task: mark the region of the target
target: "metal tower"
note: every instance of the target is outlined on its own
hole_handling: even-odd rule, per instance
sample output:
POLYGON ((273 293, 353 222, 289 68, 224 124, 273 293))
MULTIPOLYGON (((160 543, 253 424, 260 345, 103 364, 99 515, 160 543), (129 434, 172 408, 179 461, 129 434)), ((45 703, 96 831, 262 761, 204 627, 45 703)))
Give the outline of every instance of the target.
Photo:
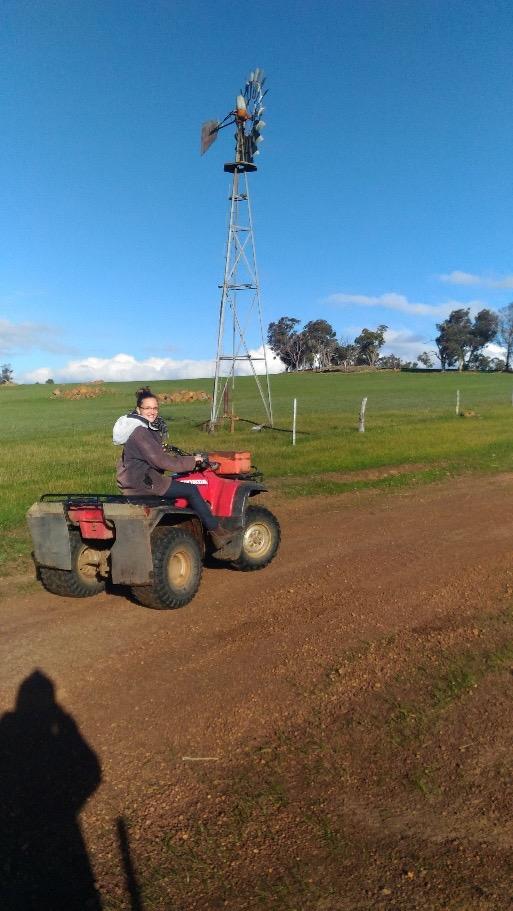
POLYGON ((213 431, 222 417, 226 417, 226 406, 230 392, 233 399, 238 366, 242 363, 248 365, 254 377, 269 425, 273 426, 272 403, 262 313, 249 187, 248 174, 257 170, 252 158, 259 153, 258 145, 263 139, 261 132, 265 125, 262 119, 265 76, 258 68, 250 75, 243 92, 237 97, 236 108, 227 115, 222 122, 209 121, 203 125, 201 151, 206 151, 215 139, 220 129, 231 124, 236 126, 235 160, 224 165, 224 171, 233 174, 230 195, 229 223, 225 255, 225 261, 219 313, 215 374, 209 430, 213 431), (262 349, 262 356, 250 352, 249 330, 253 330, 253 349, 255 340, 262 349), (263 362, 265 371, 261 376, 257 372, 257 362, 263 362))

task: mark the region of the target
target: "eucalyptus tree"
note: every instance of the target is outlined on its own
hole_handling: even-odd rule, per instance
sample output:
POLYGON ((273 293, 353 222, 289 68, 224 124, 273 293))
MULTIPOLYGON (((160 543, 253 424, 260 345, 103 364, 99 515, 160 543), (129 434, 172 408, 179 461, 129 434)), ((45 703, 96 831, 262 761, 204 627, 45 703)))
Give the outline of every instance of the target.
POLYGON ((388 326, 381 324, 374 331, 366 328, 362 329, 360 335, 355 338, 354 343, 358 347, 357 364, 366 364, 372 367, 376 366, 380 356, 380 352, 385 340, 385 336, 388 326))
POLYGON ((450 313, 447 319, 436 325, 439 333, 435 340, 442 369, 446 369, 456 366, 460 370, 471 368, 477 363, 478 356, 484 347, 496 337, 498 329, 498 319, 497 314, 486 308, 478 312, 473 321, 470 317, 470 308, 458 308, 450 313))
POLYGON ((13 369, 10 364, 6 363, 1 365, 0 366, 0 384, 7 384, 13 382, 13 369))

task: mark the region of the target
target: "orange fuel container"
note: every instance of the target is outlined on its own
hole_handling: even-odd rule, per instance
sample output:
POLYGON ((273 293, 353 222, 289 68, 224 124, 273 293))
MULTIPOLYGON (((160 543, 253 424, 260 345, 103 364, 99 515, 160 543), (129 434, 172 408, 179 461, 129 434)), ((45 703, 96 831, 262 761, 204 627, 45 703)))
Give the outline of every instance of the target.
POLYGON ((227 474, 236 475, 245 473, 251 471, 251 453, 248 451, 235 452, 237 451, 219 451, 208 453, 210 461, 219 462, 219 469, 215 472, 220 475, 227 474))

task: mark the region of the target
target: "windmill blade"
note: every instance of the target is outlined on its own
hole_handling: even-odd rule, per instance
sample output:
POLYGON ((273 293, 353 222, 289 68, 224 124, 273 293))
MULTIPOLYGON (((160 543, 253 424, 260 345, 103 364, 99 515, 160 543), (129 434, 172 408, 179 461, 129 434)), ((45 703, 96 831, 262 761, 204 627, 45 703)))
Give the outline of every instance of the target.
POLYGON ((243 94, 247 107, 250 123, 245 130, 245 152, 247 160, 251 162, 254 156, 259 155, 259 147, 263 140, 262 131, 266 124, 262 117, 262 115, 265 109, 262 103, 264 97, 268 89, 263 90, 266 79, 263 69, 257 68, 250 72, 246 82, 243 94))
POLYGON ((247 99, 247 100, 254 101, 259 99, 265 79, 264 71, 257 67, 255 70, 250 72, 245 88, 244 93, 247 99))
POLYGON ((201 135, 200 153, 203 155, 211 146, 217 137, 219 129, 221 125, 219 121, 215 120, 209 120, 202 124, 201 135))

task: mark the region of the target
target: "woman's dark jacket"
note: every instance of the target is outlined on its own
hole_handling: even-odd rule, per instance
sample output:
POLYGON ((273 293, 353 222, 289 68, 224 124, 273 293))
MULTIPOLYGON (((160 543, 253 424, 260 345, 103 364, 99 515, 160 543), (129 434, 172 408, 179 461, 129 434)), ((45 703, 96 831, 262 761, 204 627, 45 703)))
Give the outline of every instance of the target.
POLYGON ((113 443, 124 446, 122 455, 117 465, 117 484, 124 495, 165 495, 172 479, 163 472, 184 473, 194 470, 196 459, 192 456, 178 456, 167 453, 162 447, 162 439, 159 431, 140 415, 135 412, 118 419, 113 430, 113 443))

